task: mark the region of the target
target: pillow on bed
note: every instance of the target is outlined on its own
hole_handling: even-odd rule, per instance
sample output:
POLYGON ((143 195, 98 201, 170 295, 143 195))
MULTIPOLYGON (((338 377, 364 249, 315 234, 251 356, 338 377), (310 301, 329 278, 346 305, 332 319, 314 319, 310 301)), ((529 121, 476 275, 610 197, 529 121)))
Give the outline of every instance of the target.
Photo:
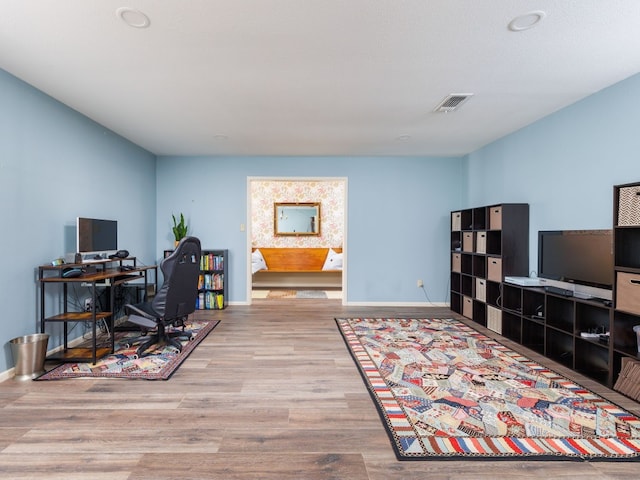
POLYGON ((335 252, 331 247, 328 252, 327 257, 325 261, 322 270, 341 270, 343 266, 343 254, 335 252))
POLYGON ((258 248, 252 254, 251 259, 252 257, 252 274, 254 274, 260 270, 267 270, 268 268, 265 260, 262 254, 258 248))

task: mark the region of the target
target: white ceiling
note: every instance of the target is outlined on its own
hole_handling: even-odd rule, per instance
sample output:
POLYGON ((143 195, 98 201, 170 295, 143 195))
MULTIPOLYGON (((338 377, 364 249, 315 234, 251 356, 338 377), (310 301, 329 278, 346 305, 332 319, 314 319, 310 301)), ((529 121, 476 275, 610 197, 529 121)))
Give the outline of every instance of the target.
POLYGON ((92 119, 158 155, 330 155, 359 156, 396 155, 463 155, 640 71, 640 0, 109 0, 1 0, 0 5, 0 67, 92 119), (434 113, 435 106, 451 93, 474 93, 455 113, 434 113), (536 10, 546 14, 534 28, 515 32, 507 27, 513 18, 536 10), (136 9, 148 16, 148 28, 131 28, 116 13, 121 6, 136 9))

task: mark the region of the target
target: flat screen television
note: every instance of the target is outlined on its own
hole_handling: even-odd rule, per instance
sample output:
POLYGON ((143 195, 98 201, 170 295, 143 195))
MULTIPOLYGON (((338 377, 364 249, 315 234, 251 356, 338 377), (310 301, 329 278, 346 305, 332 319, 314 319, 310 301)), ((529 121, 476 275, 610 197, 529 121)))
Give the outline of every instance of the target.
POLYGON ((77 217, 77 252, 82 253, 99 253, 118 250, 117 233, 117 221, 77 217))
POLYGON ((539 231, 538 238, 538 277, 543 278, 610 290, 613 284, 613 247, 612 230, 564 230, 562 231, 539 231))

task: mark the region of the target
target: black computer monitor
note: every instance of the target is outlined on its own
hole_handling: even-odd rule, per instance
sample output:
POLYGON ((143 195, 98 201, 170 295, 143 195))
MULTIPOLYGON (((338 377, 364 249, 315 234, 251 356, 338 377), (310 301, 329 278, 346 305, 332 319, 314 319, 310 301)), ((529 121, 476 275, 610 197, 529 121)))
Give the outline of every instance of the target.
POLYGON ((118 245, 117 237, 118 235, 117 221, 113 220, 108 220, 77 217, 77 252, 83 254, 94 253, 98 254, 118 250, 118 245))

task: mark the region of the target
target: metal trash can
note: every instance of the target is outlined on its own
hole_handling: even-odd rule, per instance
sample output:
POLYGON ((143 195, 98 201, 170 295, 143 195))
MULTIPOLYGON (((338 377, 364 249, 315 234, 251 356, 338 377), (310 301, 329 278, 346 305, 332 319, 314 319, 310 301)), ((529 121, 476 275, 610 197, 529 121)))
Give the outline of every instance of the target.
POLYGON ((15 366, 15 380, 30 380, 44 373, 44 364, 46 356, 48 344, 49 334, 38 333, 15 338, 10 341, 11 348, 15 366))

